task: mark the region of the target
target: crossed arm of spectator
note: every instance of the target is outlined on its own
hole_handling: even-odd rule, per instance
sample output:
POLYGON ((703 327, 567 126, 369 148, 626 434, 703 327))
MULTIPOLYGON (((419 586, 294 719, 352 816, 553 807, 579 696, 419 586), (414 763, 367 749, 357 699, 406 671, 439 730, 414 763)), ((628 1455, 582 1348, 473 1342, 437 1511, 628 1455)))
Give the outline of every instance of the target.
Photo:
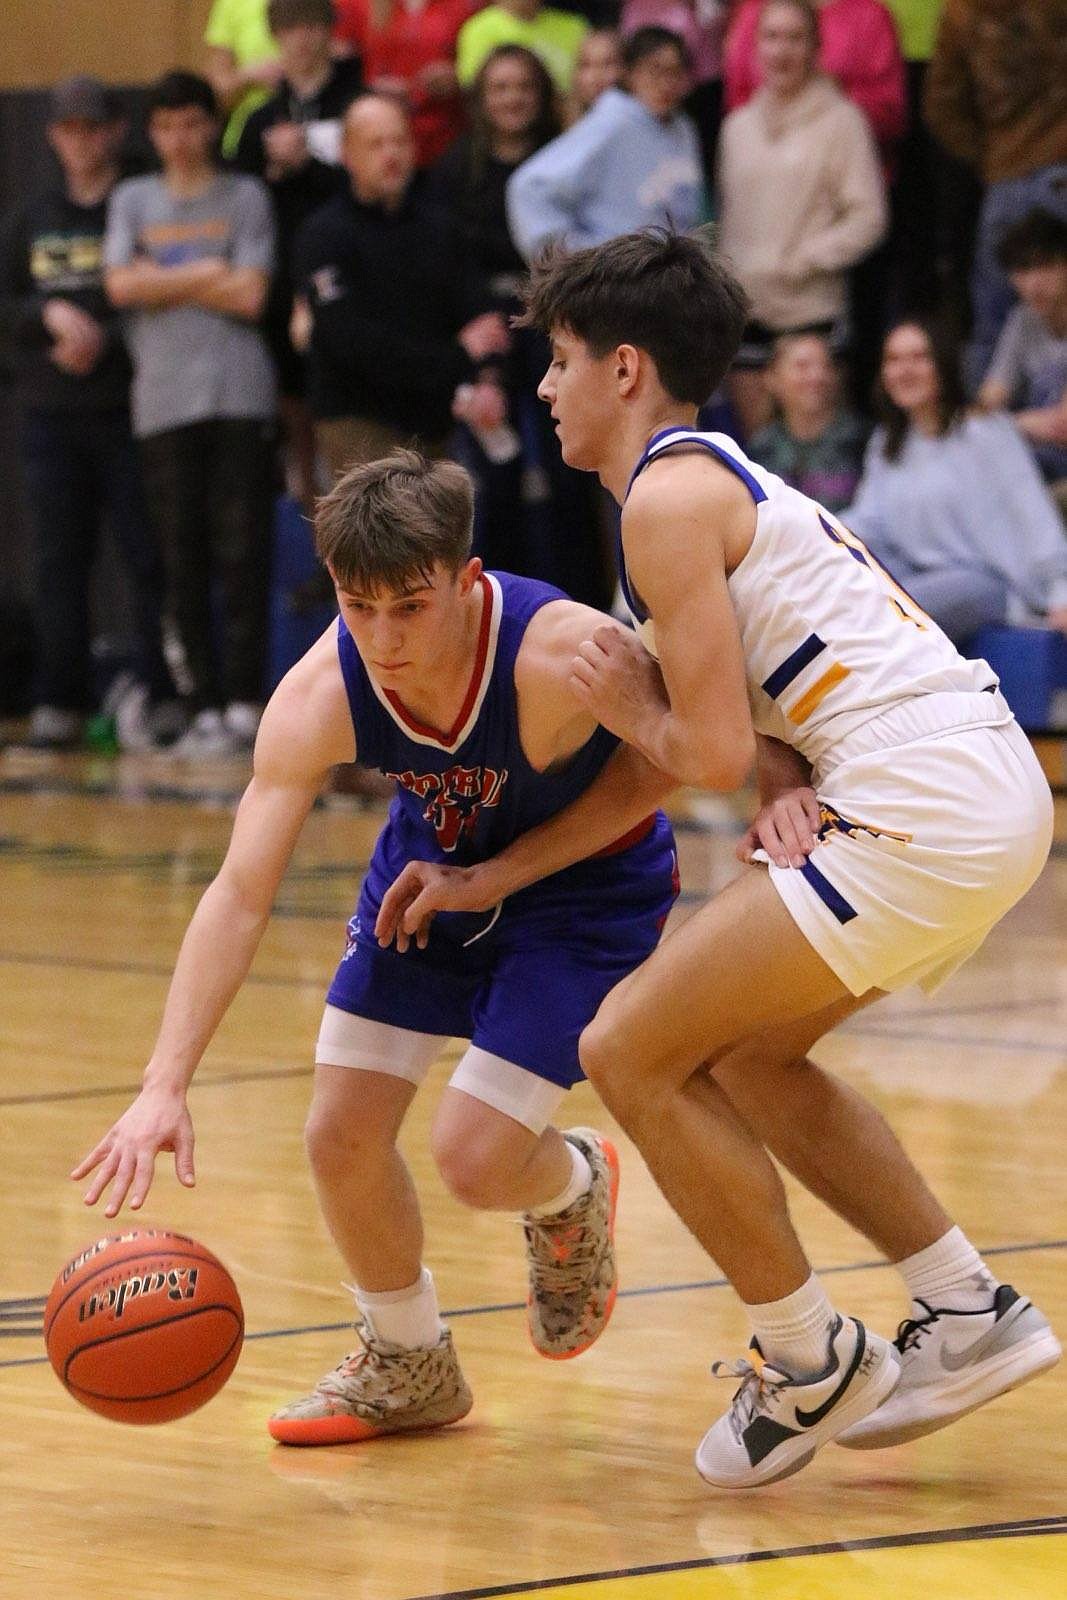
MULTIPOLYGON (((1010 411, 1015 426, 1033 443, 1055 445, 1067 449, 1067 389, 1054 405, 1010 411)), ((991 411, 1004 409, 1011 410, 1012 393, 1007 385, 995 379, 987 379, 982 385, 978 395, 978 403, 984 410, 991 411)))
POLYGON ((127 265, 110 267, 104 279, 110 301, 118 308, 160 309, 182 305, 189 305, 250 321, 259 320, 265 304, 269 280, 266 271, 253 267, 231 266, 219 257, 209 257, 173 266, 162 266, 138 256, 127 265))

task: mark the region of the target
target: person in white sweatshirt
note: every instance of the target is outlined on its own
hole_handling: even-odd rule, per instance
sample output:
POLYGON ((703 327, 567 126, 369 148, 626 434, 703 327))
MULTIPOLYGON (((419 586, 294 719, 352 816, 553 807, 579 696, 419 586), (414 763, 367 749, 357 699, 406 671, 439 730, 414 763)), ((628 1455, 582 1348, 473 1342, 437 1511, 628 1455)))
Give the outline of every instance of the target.
POLYGON ((718 176, 721 210, 719 245, 751 299, 751 320, 730 381, 731 398, 746 436, 768 422, 771 408, 762 377, 777 337, 785 333, 818 332, 830 337, 839 352, 847 343, 847 270, 874 248, 887 232, 888 216, 883 177, 874 140, 865 117, 816 66, 819 44, 818 13, 810 0, 767 0, 759 18, 757 42, 763 84, 755 96, 725 119, 721 135, 718 176))
POLYGON ((574 249, 599 244, 620 234, 658 224, 685 231, 697 225, 704 212, 704 175, 696 129, 681 107, 692 81, 688 48, 678 36, 660 27, 638 29, 624 44, 625 89, 605 89, 585 116, 523 164, 508 182, 507 209, 512 236, 520 252, 531 261, 552 240, 574 249))

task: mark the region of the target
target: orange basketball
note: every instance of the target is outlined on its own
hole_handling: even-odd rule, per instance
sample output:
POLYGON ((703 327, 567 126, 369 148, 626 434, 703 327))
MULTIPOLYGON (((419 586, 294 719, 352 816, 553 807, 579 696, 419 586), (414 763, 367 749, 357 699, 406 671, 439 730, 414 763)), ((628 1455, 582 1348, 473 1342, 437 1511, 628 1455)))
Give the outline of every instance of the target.
POLYGON ((219 1391, 235 1367, 243 1340, 244 1318, 239 1293, 229 1273, 209 1249, 187 1236, 164 1230, 137 1229, 101 1239, 72 1257, 56 1278, 45 1309, 44 1334, 49 1359, 62 1384, 84 1406, 114 1420, 142 1424, 172 1421, 196 1410, 219 1391))

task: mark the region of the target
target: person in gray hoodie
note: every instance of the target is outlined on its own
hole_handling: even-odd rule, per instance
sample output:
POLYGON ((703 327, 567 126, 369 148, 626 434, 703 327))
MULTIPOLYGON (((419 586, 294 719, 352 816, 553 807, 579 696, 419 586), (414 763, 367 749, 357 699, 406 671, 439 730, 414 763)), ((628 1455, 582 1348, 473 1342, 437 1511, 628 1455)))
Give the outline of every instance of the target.
POLYGON ((666 29, 650 27, 637 30, 624 44, 625 89, 607 89, 583 118, 521 166, 510 179, 507 191, 508 220, 519 252, 532 261, 549 241, 558 241, 572 249, 582 248, 646 226, 666 223, 683 232, 703 219, 704 177, 696 128, 680 107, 690 87, 691 67, 686 43, 666 29))

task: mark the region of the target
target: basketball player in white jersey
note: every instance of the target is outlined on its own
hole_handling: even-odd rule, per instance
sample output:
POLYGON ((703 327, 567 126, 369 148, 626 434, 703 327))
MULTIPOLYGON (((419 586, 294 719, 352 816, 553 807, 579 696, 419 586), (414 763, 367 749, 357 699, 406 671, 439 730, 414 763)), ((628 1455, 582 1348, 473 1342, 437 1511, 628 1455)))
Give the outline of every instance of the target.
MULTIPOLYGON (((623 507, 619 574, 642 640, 599 628, 575 660, 572 689, 601 722, 680 782, 722 792, 737 789, 755 762, 762 808, 742 845, 753 864, 611 992, 580 1042, 584 1070, 642 1152, 667 1199, 733 1283, 753 1325, 752 1360, 731 1365, 741 1387, 697 1448, 697 1469, 713 1485, 747 1488, 797 1472, 830 1439, 859 1449, 898 1443, 933 1430, 1055 1364, 1061 1348, 1041 1311, 995 1276, 929 1190, 876 1110, 806 1058, 826 1030, 887 992, 915 982, 931 993, 968 957, 1039 875, 1050 847, 1050 790, 986 663, 966 660, 834 516, 748 460, 728 437, 695 432, 698 407, 728 369, 745 319, 744 293, 701 241, 656 232, 631 235, 534 269, 526 318, 552 337, 553 361, 542 383, 568 464, 595 472, 623 507), (914 1303, 893 1347, 833 1306, 803 1253, 770 1152, 898 1265, 914 1303)), ((435 910, 485 906, 594 849, 626 820, 611 764, 580 800, 489 862, 460 873, 412 863, 383 903, 379 937, 423 938, 435 910)))

